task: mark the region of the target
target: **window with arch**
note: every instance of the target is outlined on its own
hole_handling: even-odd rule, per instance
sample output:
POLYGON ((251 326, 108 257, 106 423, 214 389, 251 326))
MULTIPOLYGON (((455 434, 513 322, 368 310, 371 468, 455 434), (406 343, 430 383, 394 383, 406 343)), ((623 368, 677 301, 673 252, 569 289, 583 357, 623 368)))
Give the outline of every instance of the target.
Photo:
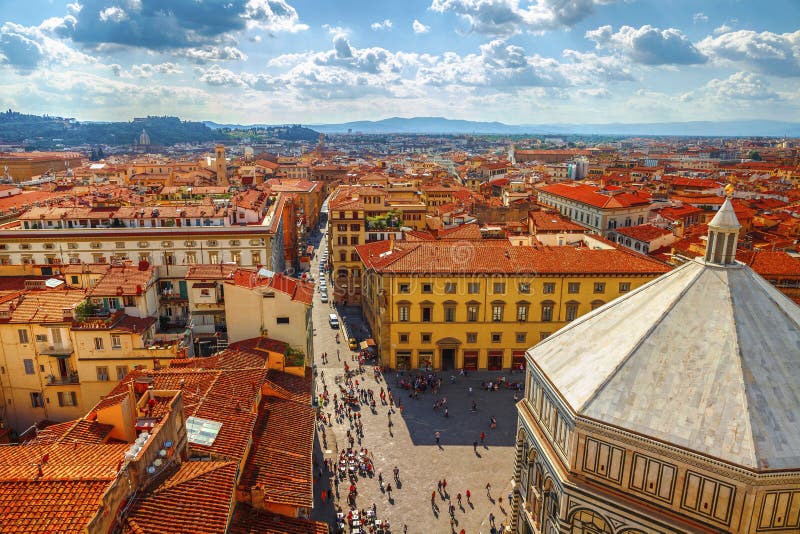
POLYGON ((574 513, 570 522, 569 534, 612 534, 612 529, 608 522, 599 514, 590 510, 582 509, 574 513))
POLYGON ((604 301, 600 300, 595 300, 591 302, 591 309, 594 310, 604 305, 605 303, 604 301))
POLYGON ((578 317, 579 302, 575 301, 571 301, 566 303, 566 308, 565 306, 566 313, 565 320, 569 322, 574 320, 578 317))
POLYGON ((543 301, 541 304, 541 322, 549 322, 553 321, 553 313, 555 305, 554 301, 543 301))

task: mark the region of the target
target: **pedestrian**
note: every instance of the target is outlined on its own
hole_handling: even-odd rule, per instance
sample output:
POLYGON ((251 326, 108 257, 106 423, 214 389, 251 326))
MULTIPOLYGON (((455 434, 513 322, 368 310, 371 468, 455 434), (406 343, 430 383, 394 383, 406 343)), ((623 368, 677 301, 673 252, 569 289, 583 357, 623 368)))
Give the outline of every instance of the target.
POLYGON ((475 454, 477 454, 477 450, 478 442, 477 440, 473 442, 473 447, 475 454))
POLYGON ((391 499, 391 495, 392 489, 391 483, 388 483, 386 487, 386 491, 389 496, 390 500, 391 499))
POLYGON ((472 412, 476 412, 477 410, 477 406, 476 401, 472 401, 472 406, 471 410, 472 412))
POLYGON ((461 493, 458 493, 457 496, 457 501, 460 507, 462 504, 462 497, 461 493))
POLYGON ((435 497, 436 493, 434 490, 431 495, 431 505, 434 506, 435 504, 435 497))
POLYGON ((485 433, 482 431, 480 434, 480 443, 483 444, 485 443, 485 433))
POLYGON ((486 491, 487 495, 490 495, 491 490, 491 486, 490 482, 487 482, 486 487, 486 491))
POLYGON ((466 499, 468 504, 469 502, 470 504, 471 494, 471 493, 469 489, 467 489, 465 493, 466 499))
POLYGON ((495 518, 493 514, 493 513, 490 512, 489 517, 489 522, 491 526, 494 526, 495 518))
POLYGON ((437 489, 440 493, 442 490, 442 483, 440 479, 437 483, 437 489))
POLYGON ((446 489, 447 483, 446 479, 443 479, 442 482, 442 488, 446 495, 446 489))
POLYGON ((435 440, 437 445, 441 444, 440 443, 440 433, 441 432, 437 431, 435 433, 435 440))
POLYGON ((497 425, 495 417, 491 417, 490 422, 490 427, 491 429, 495 429, 497 425))

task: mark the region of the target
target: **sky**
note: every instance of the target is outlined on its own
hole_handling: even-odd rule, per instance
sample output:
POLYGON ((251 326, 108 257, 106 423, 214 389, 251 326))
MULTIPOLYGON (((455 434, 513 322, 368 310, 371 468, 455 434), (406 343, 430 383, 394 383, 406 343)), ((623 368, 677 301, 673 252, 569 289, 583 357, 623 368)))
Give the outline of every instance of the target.
POLYGON ((0 0, 0 108, 88 120, 126 120, 145 115, 168 115, 226 123, 319 124, 393 117, 430 116, 520 124, 619 123, 749 119, 800 120, 800 1, 796 0, 76 0, 0 0))

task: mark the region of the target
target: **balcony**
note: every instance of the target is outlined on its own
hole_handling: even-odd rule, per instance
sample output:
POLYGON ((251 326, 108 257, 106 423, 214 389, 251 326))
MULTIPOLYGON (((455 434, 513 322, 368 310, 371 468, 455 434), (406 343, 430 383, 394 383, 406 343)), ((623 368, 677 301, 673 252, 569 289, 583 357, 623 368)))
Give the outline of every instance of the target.
POLYGON ((54 356, 68 356, 73 353, 73 347, 71 343, 50 344, 45 342, 37 344, 39 354, 54 356))
POLYGON ((79 384, 79 377, 77 372, 72 372, 68 375, 63 376, 49 375, 47 378, 47 385, 74 385, 79 384))

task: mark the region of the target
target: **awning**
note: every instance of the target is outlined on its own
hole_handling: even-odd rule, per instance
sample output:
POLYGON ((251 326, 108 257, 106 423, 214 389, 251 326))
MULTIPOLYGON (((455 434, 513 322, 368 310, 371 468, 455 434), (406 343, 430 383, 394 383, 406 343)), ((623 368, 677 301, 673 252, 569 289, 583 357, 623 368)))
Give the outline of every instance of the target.
POLYGON ((368 346, 375 346, 376 344, 374 340, 375 339, 369 338, 365 340, 365 342, 367 345, 368 346))

